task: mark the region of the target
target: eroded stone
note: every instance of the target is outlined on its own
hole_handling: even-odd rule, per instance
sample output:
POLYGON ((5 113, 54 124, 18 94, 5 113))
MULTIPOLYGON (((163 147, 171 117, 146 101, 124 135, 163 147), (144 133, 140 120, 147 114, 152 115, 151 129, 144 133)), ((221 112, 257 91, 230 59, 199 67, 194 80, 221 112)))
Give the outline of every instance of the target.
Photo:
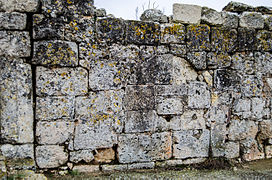
POLYGON ((27 15, 26 14, 14 12, 12 13, 1 12, 0 15, 0 29, 17 30, 22 30, 26 28, 27 19, 27 15))
POLYGON ((175 3, 174 5, 173 3, 173 20, 176 21, 184 23, 197 24, 201 23, 200 22, 201 16, 201 12, 202 8, 199 6, 195 5, 183 4, 179 4, 175 3))

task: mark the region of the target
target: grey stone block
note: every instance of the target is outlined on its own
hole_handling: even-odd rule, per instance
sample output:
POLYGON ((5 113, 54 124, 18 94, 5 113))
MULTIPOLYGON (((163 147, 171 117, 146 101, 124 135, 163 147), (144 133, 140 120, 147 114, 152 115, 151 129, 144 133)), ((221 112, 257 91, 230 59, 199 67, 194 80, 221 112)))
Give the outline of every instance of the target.
POLYGON ((156 97, 157 109, 157 113, 160 115, 179 115, 183 114, 184 104, 185 104, 183 99, 176 97, 158 97, 157 99, 156 97))
POLYGON ((12 159, 28 159, 26 158, 34 159, 34 146, 33 144, 15 145, 7 144, 3 144, 5 145, 0 145, 0 146, 1 156, 2 154, 5 158, 12 159))
POLYGON ((205 23, 205 24, 214 25, 222 25, 223 23, 223 19, 222 14, 221 12, 217 12, 216 10, 205 7, 203 7, 202 10, 201 17, 201 21, 205 23))
POLYGON ((264 19, 261 13, 255 12, 243 12, 241 16, 240 17, 239 23, 240 27, 251 28, 259 29, 263 29, 264 27, 264 19))
POLYGON ((0 29, 17 30, 22 30, 26 28, 27 15, 26 14, 14 12, 12 13, 1 12, 0 15, 0 29))
POLYGON ((161 43, 169 44, 170 43, 183 43, 185 42, 186 34, 186 30, 184 25, 180 24, 162 24, 161 27, 161 43))
POLYGON ((91 162, 94 158, 92 151, 93 150, 80 150, 78 151, 73 151, 69 153, 70 155, 69 161, 70 160, 72 162, 77 163, 81 161, 83 161, 87 163, 91 162))
POLYGON ((36 12, 38 10, 39 4, 39 0, 0 0, 0 10, 2 11, 13 12, 11 11, 26 12, 36 12))
POLYGON ((202 51, 204 52, 189 52, 187 55, 188 61, 192 64, 194 68, 198 70, 202 70, 206 69, 206 52, 202 51))
POLYGON ((255 137, 258 131, 258 123, 254 122, 255 121, 245 120, 232 120, 230 124, 228 132, 229 136, 228 136, 230 141, 231 140, 233 141, 246 139, 248 137, 256 138, 255 137))
POLYGON ((194 24, 199 24, 200 22, 201 17, 201 13, 202 7, 195 5, 183 4, 179 4, 175 3, 174 5, 173 3, 173 20, 178 22, 194 24))
POLYGON ((234 13, 226 12, 223 11, 222 13, 223 23, 222 25, 225 27, 230 28, 237 28, 239 24, 237 23, 239 23, 239 19, 238 14, 234 13))
POLYGON ((207 25, 189 25, 187 28, 187 39, 188 39, 187 43, 187 47, 189 51, 199 51, 210 50, 210 37, 209 39, 210 33, 210 27, 207 25))
POLYGON ((195 82, 190 82, 188 89, 188 107, 194 109, 209 108, 210 106, 211 101, 210 92, 207 88, 207 86, 205 83, 194 81, 195 82))

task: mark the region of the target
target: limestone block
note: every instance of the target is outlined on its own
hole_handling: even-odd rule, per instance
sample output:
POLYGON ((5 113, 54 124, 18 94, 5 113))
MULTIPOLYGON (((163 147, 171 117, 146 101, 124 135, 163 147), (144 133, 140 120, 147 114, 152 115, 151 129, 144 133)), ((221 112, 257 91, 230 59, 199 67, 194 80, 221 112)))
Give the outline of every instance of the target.
POLYGON ((187 95, 187 88, 186 84, 181 84, 179 85, 159 85, 155 86, 155 95, 158 96, 173 96, 182 97, 186 95, 187 95))
POLYGON ((172 144, 171 135, 169 132, 163 132, 161 133, 157 133, 149 135, 147 134, 137 134, 139 135, 132 134, 120 135, 118 139, 118 158, 120 163, 146 162, 148 162, 156 160, 163 160, 168 159, 171 157, 172 151, 172 147, 171 149, 172 144))
POLYGON ((121 165, 123 164, 119 165, 102 165, 101 168, 102 166, 102 171, 124 171, 128 169, 128 166, 126 165, 121 165))
POLYGON ((76 100, 72 97, 67 97, 61 96, 59 97, 38 97, 36 100, 36 118, 39 120, 48 120, 67 119, 73 119, 74 111, 74 102, 76 100))
POLYGON ((188 61, 192 64, 194 68, 198 70, 202 70, 206 69, 206 52, 202 51, 204 52, 189 52, 187 55, 188 61))
POLYGON ((265 21, 265 27, 266 27, 270 30, 272 30, 272 15, 266 15, 265 17, 264 15, 265 21))
POLYGON ((210 27, 206 25, 189 25, 187 28, 187 36, 188 40, 187 45, 189 51, 199 51, 210 50, 210 41, 209 37, 210 33, 210 27))
POLYGON ((272 54, 267 52, 261 53, 262 52, 258 52, 254 53, 254 58, 257 64, 256 66, 258 67, 258 72, 260 72, 264 74, 271 73, 272 73, 272 69, 270 68, 272 65, 272 54))
POLYGON ((262 147, 258 145, 257 141, 252 137, 249 137, 242 141, 241 142, 241 148, 243 156, 242 155, 243 160, 247 161, 251 161, 260 159, 264 159, 265 158, 264 151, 262 147))
POLYGON ((242 116, 243 118, 247 118, 251 117, 251 100, 249 99, 237 99, 234 103, 233 110, 235 115, 236 114, 242 116))
POLYGON ((62 144, 71 139, 74 131, 74 123, 72 122, 59 121, 53 122, 43 122, 39 121, 37 124, 36 128, 36 132, 37 142, 40 144, 49 144, 53 145, 62 144))
POLYGON ((63 146, 51 145, 47 145, 43 146, 37 146, 36 149, 36 162, 40 169, 41 168, 55 168, 60 166, 64 164, 68 161, 68 153, 65 152, 63 146))
POLYGON ((153 162, 148 162, 144 163, 140 163, 128 164, 128 170, 132 170, 135 169, 133 170, 138 169, 153 169, 155 167, 155 163, 153 162))
MULTIPOLYGON (((222 103, 221 102, 215 103, 212 102, 212 108, 211 106, 207 112, 206 112, 204 116, 207 120, 207 125, 212 126, 210 125, 214 123, 220 125, 227 123, 228 119, 230 118, 229 113, 230 110, 228 106, 226 105, 222 105, 222 103), (219 104, 221 105, 218 105, 219 104)), ((213 97, 216 98, 218 102, 220 98, 220 97, 217 96, 213 97)), ((214 101, 213 99, 212 97, 212 101, 214 101)), ((214 96, 213 94, 212 96, 214 96)))
POLYGON ((160 162, 157 161, 155 165, 157 167, 162 168, 177 167, 181 165, 185 165, 196 164, 203 163, 208 158, 189 158, 191 159, 180 160, 182 159, 174 160, 168 160, 160 162))
POLYGON ((184 104, 183 100, 182 98, 174 97, 169 97, 171 98, 165 97, 158 97, 157 99, 156 97, 157 109, 157 113, 160 115, 173 115, 183 114, 184 104))
POLYGON ((209 145, 209 140, 210 134, 208 130, 204 129, 205 130, 191 130, 177 131, 173 133, 173 155, 175 158, 182 159, 198 157, 208 157, 209 145))
POLYGON ((242 96, 247 97, 251 97, 260 96, 262 92, 263 83, 260 78, 256 77, 253 75, 249 75, 242 79, 242 86, 241 88, 242 96))
POLYGON ((256 71, 256 65, 255 60, 253 56, 253 53, 246 53, 248 54, 240 53, 235 53, 232 57, 232 64, 231 68, 237 70, 242 74, 248 74, 250 75, 255 73, 256 71))
POLYGON ((234 140, 232 141, 238 140, 242 140, 248 137, 256 138, 255 137, 258 131, 258 124, 256 122, 248 120, 237 120, 233 119, 230 124, 229 129, 229 140, 234 140))
POLYGON ((174 44, 170 44, 170 51, 173 55, 181 57, 185 57, 187 50, 186 45, 174 44))
POLYGON ((263 29, 264 27, 264 19, 261 13, 257 12, 243 12, 241 16, 240 15, 239 26, 242 27, 248 28, 263 29))
POLYGON ((56 68, 52 69, 41 67, 43 66, 38 66, 36 69, 36 92, 38 96, 42 96, 44 95, 48 96, 57 95, 57 96, 64 95, 74 96, 83 95, 87 93, 88 91, 88 73, 86 69, 80 68, 70 69, 72 68, 56 68))
POLYGON ((272 33, 271 31, 261 30, 263 31, 258 31, 257 36, 257 49, 261 51, 271 51, 272 49, 272 33))
POLYGON ((256 50, 256 41, 257 43, 256 37, 256 33, 255 29, 249 28, 238 28, 238 50, 241 51, 251 51, 256 50))
POLYGON ((2 142, 15 143, 32 143, 34 139, 33 136, 33 110, 32 103, 33 105, 32 82, 32 77, 31 66, 27 64, 23 63, 23 59, 7 59, 1 56, 0 61, 0 104, 1 134, 1 138, 2 142))
POLYGON ((223 9, 224 11, 233 12, 240 12, 249 11, 253 11, 254 9, 254 7, 243 3, 231 1, 231 2, 228 3, 223 9))
POLYGON ((52 65, 71 66, 77 66, 78 64, 78 48, 76 43, 72 42, 62 41, 58 40, 52 41, 42 41, 34 42, 34 53, 32 61, 32 63, 36 64, 47 65, 52 65))
POLYGON ((271 146, 266 146, 265 149, 266 158, 272 158, 272 146, 270 145, 271 146))
POLYGON ((185 42, 186 34, 186 30, 184 25, 180 24, 162 24, 161 27, 161 43, 169 44, 170 43, 183 43, 185 42))
POLYGON ((216 10, 205 7, 203 7, 202 10, 201 17, 201 21, 205 23, 205 24, 214 25, 222 25, 223 23, 223 19, 222 14, 221 12, 217 12, 216 10))
POLYGON ((211 35, 211 49, 214 51, 232 52, 233 52, 236 50, 237 44, 237 32, 235 29, 219 28, 212 28, 211 35))
POLYGON ((197 73, 191 66, 184 58, 176 57, 174 57, 173 60, 173 72, 172 79, 173 79, 171 84, 176 85, 181 85, 187 82, 188 81, 192 80, 196 80, 197 78, 197 73))
POLYGON ((83 161, 87 163, 91 162, 94 158, 92 151, 93 150, 80 150, 78 151, 73 151, 69 153, 70 155, 69 161, 70 160, 72 162, 77 163, 81 161, 83 161))
POLYGON ((6 165, 4 161, 0 161, 0 178, 2 179, 6 179, 7 177, 7 169, 6 165))
POLYGON ((105 149, 98 149, 96 154, 94 156, 94 161, 100 163, 109 163, 115 160, 115 152, 112 148, 109 148, 105 149))
POLYGON ((234 71, 229 70, 225 69, 219 69, 215 71, 214 76, 214 85, 217 90, 237 90, 235 91, 239 90, 240 76, 234 71))
POLYGON ((265 120, 261 122, 260 121, 259 128, 260 126, 260 131, 258 135, 258 139, 262 140, 263 141, 267 140, 271 138, 272 138, 272 124, 271 120, 265 120))
POLYGON ((128 20, 130 21, 126 21, 126 39, 127 43, 140 44, 144 44, 153 45, 158 43, 160 39, 160 25, 152 22, 144 22, 136 21, 128 20))
POLYGON ((73 171, 78 171, 80 173, 88 173, 99 172, 100 170, 99 165, 78 165, 73 167, 73 171))
POLYGON ((0 0, 0 11, 5 11, 10 12, 14 11, 23 12, 36 12, 38 10, 39 4, 39 0, 0 0))
POLYGON ((125 35, 125 25, 123 20, 122 19, 112 18, 99 18, 97 21, 97 33, 98 39, 99 41, 114 42, 120 42, 124 41, 125 35))
MULTIPOLYGON (((148 9, 144 11, 141 15, 140 20, 143 21, 163 22, 164 18, 165 20, 165 15, 163 15, 163 12, 161 10, 157 9, 148 9)), ((167 22, 167 18, 166 16, 166 20, 167 22)))
POLYGON ((223 23, 222 25, 225 27, 230 28, 238 28, 239 19, 238 14, 234 13, 227 12, 223 11, 224 12, 220 12, 222 13, 223 23))
POLYGON ((34 148, 33 144, 16 145, 6 144, 5 144, 0 146, 1 155, 2 155, 8 159, 28 159, 26 158, 34 159, 34 148))
POLYGON ((27 15, 26 14, 14 12, 12 13, 1 12, 0 15, 0 29, 17 30, 22 30, 26 28, 27 15))
POLYGON ((251 99, 252 103, 252 113, 253 119, 255 119, 259 120, 263 118, 264 114, 265 100, 264 100, 261 98, 253 98, 251 99))
POLYGON ((225 146, 225 154, 224 156, 229 159, 238 158, 240 155, 240 144, 236 142, 227 142, 225 146))
POLYGON ((125 94, 124 102, 124 106, 126 109, 127 110, 151 110, 155 108, 155 102, 154 91, 154 87, 152 86, 146 85, 143 85, 139 86, 127 86, 125 94))
POLYGON ((1 43, 0 50, 0 54, 1 56, 12 57, 28 57, 30 56, 31 48, 30 41, 30 37, 28 32, 10 31, 0 31, 0 45, 1 43))
POLYGON ((179 22, 193 24, 198 24, 200 23, 202 7, 195 5, 183 4, 179 4, 175 3, 174 5, 173 3, 173 20, 179 22))
POLYGON ((190 82, 188 89, 188 107, 194 109, 209 108, 210 106, 211 101, 210 92, 207 88, 207 86, 206 84, 201 82, 193 81, 194 82, 190 82))

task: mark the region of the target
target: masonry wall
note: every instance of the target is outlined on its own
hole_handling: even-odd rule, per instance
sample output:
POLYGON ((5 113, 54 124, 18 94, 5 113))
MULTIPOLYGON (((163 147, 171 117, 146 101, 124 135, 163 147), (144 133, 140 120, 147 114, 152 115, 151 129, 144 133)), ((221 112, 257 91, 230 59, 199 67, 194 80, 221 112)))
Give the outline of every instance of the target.
POLYGON ((221 12, 202 7, 175 4, 173 17, 146 17, 146 21, 123 20, 106 15, 104 11, 93 6, 93 1, 85 0, 78 1, 36 0, 0 0, 0 119, 1 125, 0 160, 1 174, 19 170, 44 170, 52 169, 61 171, 76 170, 83 172, 163 167, 204 162, 208 158, 222 157, 238 161, 248 161, 272 157, 272 123, 271 119, 272 101, 272 16, 271 9, 263 7, 256 8, 241 4, 231 3, 221 12), (191 12, 188 16, 182 12, 191 12))

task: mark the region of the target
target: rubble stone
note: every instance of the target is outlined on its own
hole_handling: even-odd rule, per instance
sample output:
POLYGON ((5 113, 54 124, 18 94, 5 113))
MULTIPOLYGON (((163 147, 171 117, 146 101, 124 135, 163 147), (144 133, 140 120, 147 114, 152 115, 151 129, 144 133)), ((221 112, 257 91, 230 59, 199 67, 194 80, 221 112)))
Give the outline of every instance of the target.
POLYGON ((87 163, 91 162, 94 158, 92 151, 93 150, 80 150, 78 151, 74 151, 69 153, 70 155, 69 161, 70 160, 72 162, 77 163, 83 160, 83 161, 87 163))
POLYGON ((201 21, 204 23, 211 25, 222 25, 223 22, 222 13, 216 11, 216 10, 205 7, 203 7, 202 10, 201 17, 201 21))

